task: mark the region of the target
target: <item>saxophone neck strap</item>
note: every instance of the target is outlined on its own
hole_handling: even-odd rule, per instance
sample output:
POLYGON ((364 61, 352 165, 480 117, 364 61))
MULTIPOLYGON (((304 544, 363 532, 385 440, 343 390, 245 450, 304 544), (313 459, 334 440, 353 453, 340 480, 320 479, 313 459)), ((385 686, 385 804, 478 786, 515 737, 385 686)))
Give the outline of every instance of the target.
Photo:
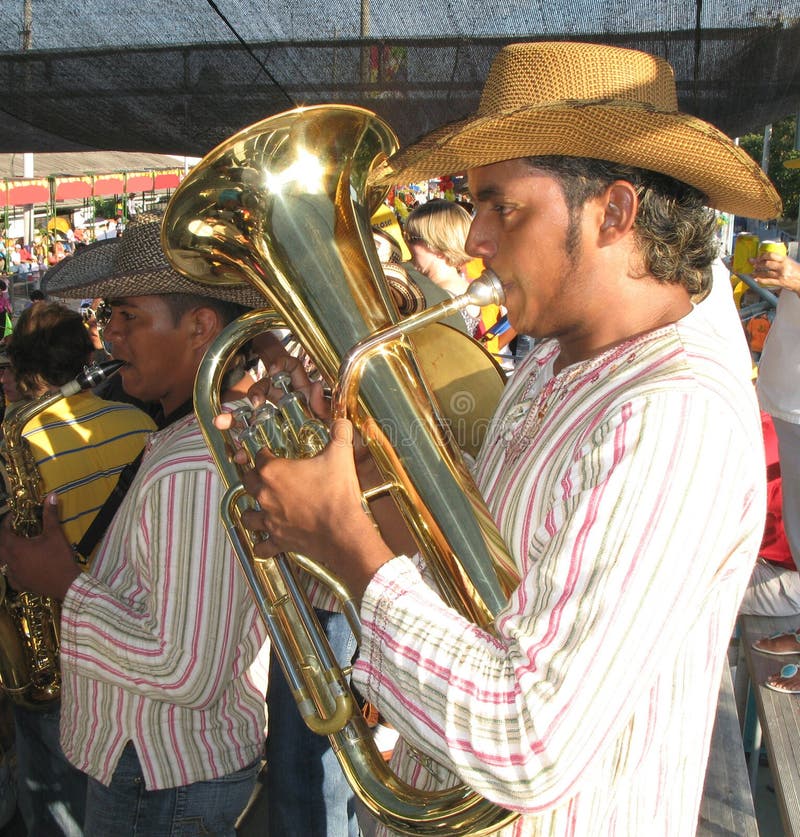
MULTIPOLYGON (((144 448, 136 458, 121 471, 117 484, 104 504, 100 509, 79 543, 73 545, 73 549, 77 563, 84 567, 88 565, 91 554, 107 529, 128 490, 139 467, 144 453, 144 448)), ((162 410, 154 419, 159 429, 163 429, 194 410, 193 399, 189 398, 168 416, 164 416, 162 410)))

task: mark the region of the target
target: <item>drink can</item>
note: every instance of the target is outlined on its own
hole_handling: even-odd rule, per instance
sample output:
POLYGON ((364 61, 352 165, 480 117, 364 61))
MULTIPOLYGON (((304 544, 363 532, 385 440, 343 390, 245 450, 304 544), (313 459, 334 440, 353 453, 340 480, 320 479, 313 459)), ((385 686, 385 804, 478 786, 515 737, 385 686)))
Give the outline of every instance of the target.
POLYGON ((777 253, 786 256, 787 254, 787 249, 784 242, 776 240, 764 240, 759 245, 757 253, 759 257, 767 253, 777 253))
POLYGON ((759 243, 759 239, 757 235, 748 233, 739 233, 736 237, 734 248, 732 264, 732 272, 739 274, 750 274, 753 268, 748 259, 757 258, 759 243))

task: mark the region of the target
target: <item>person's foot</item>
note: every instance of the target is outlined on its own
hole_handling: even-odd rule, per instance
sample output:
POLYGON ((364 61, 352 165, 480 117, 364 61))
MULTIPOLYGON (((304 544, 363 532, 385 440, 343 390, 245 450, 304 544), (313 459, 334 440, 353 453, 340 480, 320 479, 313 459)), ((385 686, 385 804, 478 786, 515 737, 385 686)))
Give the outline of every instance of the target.
POLYGON ((789 694, 796 694, 800 693, 800 666, 794 663, 790 663, 782 667, 779 673, 768 677, 764 684, 768 688, 772 690, 789 694))
POLYGON ((766 654, 779 655, 800 654, 800 631, 792 631, 775 634, 755 641, 752 645, 753 649, 766 654))

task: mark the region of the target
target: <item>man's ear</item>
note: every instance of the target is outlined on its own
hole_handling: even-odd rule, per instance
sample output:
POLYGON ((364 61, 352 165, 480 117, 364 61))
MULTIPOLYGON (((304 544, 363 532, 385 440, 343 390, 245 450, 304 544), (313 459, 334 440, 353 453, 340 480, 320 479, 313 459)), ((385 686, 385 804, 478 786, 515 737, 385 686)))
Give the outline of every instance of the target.
POLYGON ((604 214, 600 229, 601 233, 608 241, 612 241, 627 234, 633 227, 638 209, 638 195, 634 186, 627 181, 619 180, 607 187, 602 199, 604 214))
POLYGON ((212 307, 201 306, 189 312, 189 335, 194 345, 205 349, 223 328, 220 316, 212 307))

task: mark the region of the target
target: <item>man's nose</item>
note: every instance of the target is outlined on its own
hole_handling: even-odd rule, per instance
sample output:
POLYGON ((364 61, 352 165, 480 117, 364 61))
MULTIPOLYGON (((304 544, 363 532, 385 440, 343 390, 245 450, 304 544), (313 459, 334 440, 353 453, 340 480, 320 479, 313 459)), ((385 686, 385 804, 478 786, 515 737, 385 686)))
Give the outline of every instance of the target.
POLYGON ((98 332, 102 333, 102 338, 105 342, 110 343, 114 341, 114 336, 118 334, 117 322, 117 318, 112 314, 101 328, 103 329, 98 328, 98 332))
POLYGON ((478 217, 473 218, 465 244, 466 253, 474 257, 485 259, 493 257, 496 253, 496 246, 478 217))

